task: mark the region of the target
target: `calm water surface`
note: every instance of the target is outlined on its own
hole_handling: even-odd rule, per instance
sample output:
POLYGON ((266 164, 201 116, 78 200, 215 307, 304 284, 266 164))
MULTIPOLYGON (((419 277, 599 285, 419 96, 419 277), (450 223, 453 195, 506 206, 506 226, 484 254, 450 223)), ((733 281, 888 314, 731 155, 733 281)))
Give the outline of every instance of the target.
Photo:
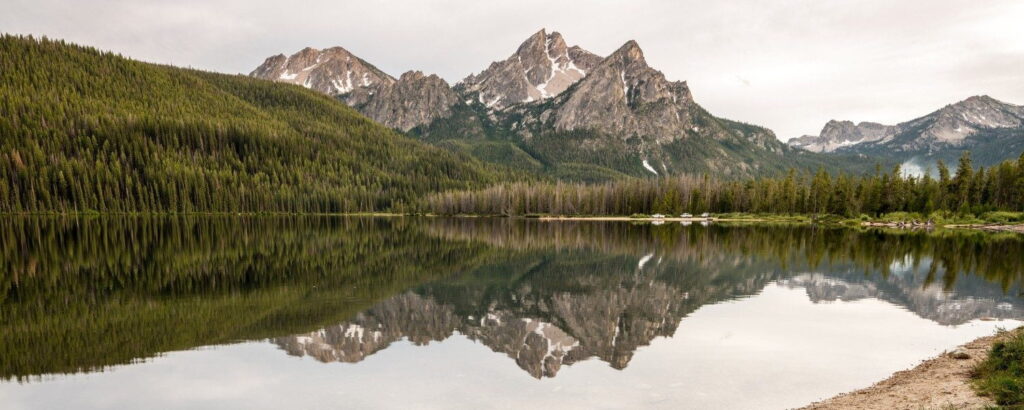
POLYGON ((497 219, 223 217, 105 218, 7 218, 0 219, 0 405, 3 409, 352 408, 788 408, 864 386, 971 339, 1021 324, 1024 237, 1017 235, 865 231, 791 226, 657 225, 616 222, 550 222, 497 219))

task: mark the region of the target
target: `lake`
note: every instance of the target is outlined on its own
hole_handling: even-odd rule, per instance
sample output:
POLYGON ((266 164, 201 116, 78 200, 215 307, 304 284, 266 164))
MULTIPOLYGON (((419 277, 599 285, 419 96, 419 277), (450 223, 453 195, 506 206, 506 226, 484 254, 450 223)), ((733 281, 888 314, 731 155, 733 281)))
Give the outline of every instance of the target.
POLYGON ((971 232, 905 232, 805 226, 514 220, 478 218, 209 216, 205 217, 0 217, 0 407, 5 409, 442 408, 789 408, 865 386, 970 340, 1021 325, 1024 314, 1024 235, 971 232))

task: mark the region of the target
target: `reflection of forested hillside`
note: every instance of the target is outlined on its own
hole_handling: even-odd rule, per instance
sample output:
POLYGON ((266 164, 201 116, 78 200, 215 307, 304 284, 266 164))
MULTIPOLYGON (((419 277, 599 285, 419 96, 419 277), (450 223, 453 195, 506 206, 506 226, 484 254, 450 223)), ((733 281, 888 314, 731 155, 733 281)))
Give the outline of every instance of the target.
POLYGON ((403 219, 252 217, 156 218, 11 218, 0 221, 0 377, 18 377, 46 373, 88 370, 148 357, 166 351, 300 332, 349 318, 381 299, 475 262, 485 246, 425 237, 414 221, 403 219))
POLYGON ((501 219, 432 220, 428 227, 432 234, 452 240, 481 242, 515 251, 482 266, 426 284, 378 304, 346 322, 309 333, 273 340, 291 355, 310 355, 322 361, 358 362, 404 337, 417 344, 442 340, 458 332, 507 356, 533 377, 554 377, 562 366, 594 357, 620 369, 626 367, 635 351, 657 337, 672 337, 682 318, 704 305, 757 293, 771 280, 805 288, 813 301, 852 300, 869 297, 890 301, 940 324, 958 324, 983 317, 1024 318, 1024 307, 1017 295, 1004 292, 1021 275, 1014 265, 977 257, 1021 250, 1021 240, 980 235, 862 232, 850 230, 801 227, 638 225, 618 223, 521 221, 501 219), (946 252, 961 249, 966 244, 970 252, 946 252))

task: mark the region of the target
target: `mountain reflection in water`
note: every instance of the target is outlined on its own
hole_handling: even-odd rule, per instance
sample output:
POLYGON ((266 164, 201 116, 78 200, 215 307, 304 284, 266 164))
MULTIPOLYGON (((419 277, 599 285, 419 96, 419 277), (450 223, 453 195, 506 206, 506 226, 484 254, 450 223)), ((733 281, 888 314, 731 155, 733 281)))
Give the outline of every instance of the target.
POLYGON ((815 304, 871 298, 889 302, 943 326, 957 325, 978 319, 1024 319, 1020 290, 1024 244, 1020 236, 962 232, 887 232, 801 226, 652 225, 617 222, 554 222, 501 219, 286 217, 163 217, 155 218, 0 218, 0 365, 0 377, 31 381, 33 376, 103 370, 106 366, 131 363, 170 351, 267 338, 290 355, 309 356, 323 362, 357 363, 403 339, 420 346, 458 334, 503 354, 534 378, 555 377, 562 367, 593 358, 624 370, 639 350, 659 337, 672 337, 686 317, 704 306, 755 295, 771 284, 804 291, 815 304))
POLYGON ((319 361, 356 363, 404 338, 419 346, 460 334, 507 356, 534 378, 554 377, 561 367, 594 357, 619 370, 626 367, 638 348, 658 337, 673 337, 681 320, 702 306, 756 294, 773 281, 790 288, 803 288, 814 303, 872 298, 888 301, 942 325, 959 325, 975 319, 1014 319, 1024 317, 1024 304, 1009 287, 1020 274, 1017 267, 982 261, 975 254, 1022 246, 1018 237, 986 242, 984 237, 927 235, 915 233, 886 234, 800 227, 721 227, 695 228, 586 222, 475 220, 436 220, 427 226, 429 232, 453 241, 479 242, 510 250, 500 258, 423 285, 379 303, 342 323, 299 335, 274 338, 273 342, 290 355, 312 357, 319 361), (966 241, 979 245, 969 253, 944 254, 966 241), (968 273, 989 267, 988 276, 968 273))

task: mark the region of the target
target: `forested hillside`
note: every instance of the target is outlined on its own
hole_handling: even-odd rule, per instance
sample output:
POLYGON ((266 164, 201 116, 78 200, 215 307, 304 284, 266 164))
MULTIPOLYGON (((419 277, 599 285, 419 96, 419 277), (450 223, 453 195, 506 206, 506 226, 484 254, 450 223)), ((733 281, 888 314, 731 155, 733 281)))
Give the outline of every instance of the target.
POLYGON ((4 35, 0 40, 0 212, 53 211, 239 211, 342 212, 403 209, 425 193, 444 190, 477 188, 500 181, 502 174, 474 159, 409 139, 373 122, 336 100, 304 88, 245 77, 211 73, 133 61, 113 54, 58 41, 4 35))
POLYGON ((721 179, 733 180, 784 175, 790 169, 812 172, 823 167, 833 173, 867 174, 879 163, 886 167, 897 163, 883 157, 868 159, 851 155, 825 155, 792 148, 778 141, 770 130, 758 126, 716 117, 697 105, 688 106, 690 118, 699 124, 695 127, 705 133, 716 132, 717 138, 707 138, 692 130, 679 132, 686 137, 659 144, 647 137, 623 138, 617 134, 592 129, 558 130, 540 123, 520 124, 524 117, 538 118, 553 105, 544 103, 512 107, 504 111, 489 112, 482 104, 473 103, 469 105, 457 104, 452 109, 452 115, 408 131, 412 136, 459 153, 466 153, 484 161, 530 171, 564 181, 591 183, 625 179, 630 177, 647 178, 668 175, 695 175, 708 174, 721 179), (523 139, 522 134, 529 132, 532 137, 523 139))

